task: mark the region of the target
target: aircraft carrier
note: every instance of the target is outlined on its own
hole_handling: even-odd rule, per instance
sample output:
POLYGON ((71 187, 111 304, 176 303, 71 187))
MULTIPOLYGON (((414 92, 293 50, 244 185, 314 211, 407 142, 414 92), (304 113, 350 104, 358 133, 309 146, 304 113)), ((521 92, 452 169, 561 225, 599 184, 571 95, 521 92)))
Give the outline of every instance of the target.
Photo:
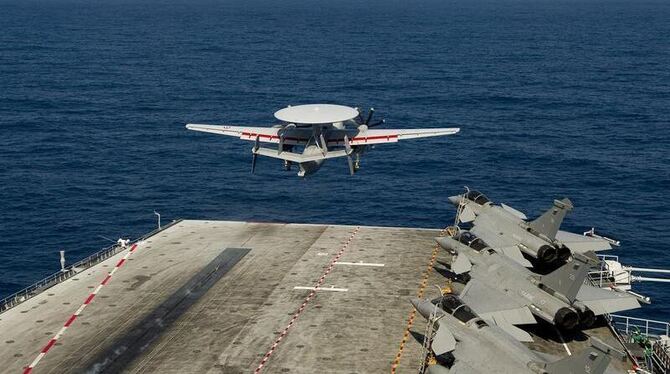
MULTIPOLYGON (((434 238, 445 234, 444 230, 411 228, 216 221, 178 220, 137 240, 110 247, 1 302, 0 319, 2 373, 114 373, 118 372, 205 373, 343 373, 418 372, 427 354, 422 344, 427 325, 410 304, 409 298, 439 296, 437 288, 456 288, 434 269, 435 264, 450 256, 436 245, 434 238)), ((544 324, 530 330, 536 342, 530 343, 533 349, 563 357, 589 346, 587 336, 595 336, 621 352, 627 352, 618 335, 606 323, 571 337, 561 336, 544 324)), ((634 364, 626 354, 612 359, 609 371, 626 373, 634 364)))

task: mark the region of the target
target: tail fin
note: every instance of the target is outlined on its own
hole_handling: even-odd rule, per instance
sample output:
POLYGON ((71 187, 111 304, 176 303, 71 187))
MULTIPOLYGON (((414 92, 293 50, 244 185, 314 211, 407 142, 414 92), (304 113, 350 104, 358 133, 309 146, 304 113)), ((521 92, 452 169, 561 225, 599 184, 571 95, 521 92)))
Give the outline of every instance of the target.
POLYGON ((553 206, 538 218, 529 223, 529 226, 534 230, 548 237, 549 239, 554 240, 561 224, 565 216, 573 207, 573 205, 567 197, 562 200, 554 200, 553 206))
POLYGON ((560 374, 564 373, 581 374, 604 374, 611 360, 610 353, 615 353, 612 348, 592 337, 592 346, 574 355, 566 357, 557 361, 546 364, 545 369, 550 374, 560 374))
POLYGON ((540 281, 544 286, 549 288, 554 291, 563 295, 572 303, 576 298, 577 294, 589 272, 589 265, 573 257, 573 260, 565 264, 547 275, 541 276, 540 281))

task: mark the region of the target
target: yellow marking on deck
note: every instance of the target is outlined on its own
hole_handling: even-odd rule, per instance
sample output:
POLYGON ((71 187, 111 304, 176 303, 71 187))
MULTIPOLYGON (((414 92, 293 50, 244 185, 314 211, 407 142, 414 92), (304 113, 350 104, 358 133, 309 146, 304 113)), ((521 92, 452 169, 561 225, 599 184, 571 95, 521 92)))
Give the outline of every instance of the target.
MULTIPOLYGON (((412 308, 399 348, 391 367, 391 373, 395 374, 401 359, 404 347, 409 337, 411 328, 413 324, 416 314, 416 310, 412 308)), ((424 294, 430 273, 432 272, 435 261, 439 252, 439 245, 435 244, 430 260, 423 274, 421 283, 417 293, 417 298, 422 298, 424 294)), ((448 228, 445 228, 440 232, 440 236, 444 236, 448 228)))

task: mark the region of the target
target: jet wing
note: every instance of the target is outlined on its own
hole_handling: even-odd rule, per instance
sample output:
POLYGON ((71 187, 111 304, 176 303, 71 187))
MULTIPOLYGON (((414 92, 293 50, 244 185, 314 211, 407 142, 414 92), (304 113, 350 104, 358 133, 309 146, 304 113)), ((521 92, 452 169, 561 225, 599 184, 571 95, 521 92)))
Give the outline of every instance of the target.
POLYGON ((559 230, 556 236, 556 239, 564 244, 573 251, 579 253, 584 253, 590 251, 599 251, 612 249, 610 243, 605 240, 568 232, 559 230))
POLYGON ((500 235, 497 229, 496 231, 493 224, 488 217, 481 215, 473 222, 473 226, 470 230, 473 234, 485 241, 487 244, 493 248, 501 248, 515 246, 519 244, 518 241, 507 235, 500 235))
POLYGON ((608 313, 613 313, 625 310, 633 309, 641 307, 638 301, 634 296, 621 292, 599 288, 589 285, 583 284, 578 292, 576 299, 580 301, 590 309, 597 315, 600 315, 608 313))
POLYGON ((474 235, 480 238, 496 251, 505 255, 522 266, 527 267, 532 267, 532 265, 522 254, 517 241, 508 236, 502 236, 487 227, 485 216, 480 216, 474 221, 475 225, 470 230, 474 235), (481 219, 485 219, 483 223, 481 219))
POLYGON ((370 129, 365 131, 361 131, 352 136, 350 142, 350 146, 363 145, 379 144, 386 143, 394 143, 400 140, 429 137, 452 135, 459 132, 461 128, 430 128, 426 129, 370 129))
POLYGON ((462 301, 469 306, 482 318, 495 324, 520 341, 532 341, 530 335, 524 331, 513 326, 515 325, 532 324, 538 323, 526 304, 510 297, 489 287, 482 282, 476 279, 472 279, 466 286, 459 296, 462 301))
MULTIPOLYGON (((278 127, 262 127, 240 126, 218 125, 196 124, 187 124, 186 128, 190 130, 210 133, 235 137, 245 140, 254 141, 258 138, 259 142, 272 143, 278 144, 280 141, 280 132, 282 129, 278 127)), ((284 129, 281 135, 284 139, 284 144, 299 145, 305 145, 311 136, 311 129, 296 128, 284 129)))

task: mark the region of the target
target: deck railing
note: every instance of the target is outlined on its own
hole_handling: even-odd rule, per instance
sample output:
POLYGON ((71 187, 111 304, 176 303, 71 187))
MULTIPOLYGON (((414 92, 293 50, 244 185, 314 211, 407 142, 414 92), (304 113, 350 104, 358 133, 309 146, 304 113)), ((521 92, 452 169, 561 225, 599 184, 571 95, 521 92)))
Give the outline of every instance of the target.
MULTIPOLYGON (((12 308, 48 289, 77 274, 115 255, 127 247, 123 247, 117 243, 113 245, 106 247, 95 253, 75 263, 56 273, 50 275, 15 293, 0 300, 0 313, 12 308)), ((131 245, 138 242, 146 239, 168 228, 181 221, 181 219, 173 221, 169 224, 153 230, 130 242, 131 245)))

